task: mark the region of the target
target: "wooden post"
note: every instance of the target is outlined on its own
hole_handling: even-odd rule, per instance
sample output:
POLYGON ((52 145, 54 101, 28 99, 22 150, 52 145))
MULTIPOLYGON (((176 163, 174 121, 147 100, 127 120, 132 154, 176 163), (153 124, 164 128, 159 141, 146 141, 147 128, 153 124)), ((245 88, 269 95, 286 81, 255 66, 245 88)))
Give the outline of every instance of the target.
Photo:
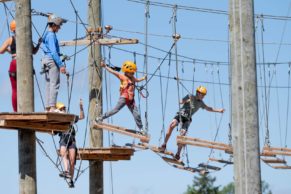
MULTIPOLYGON (((15 1, 16 5, 16 20, 17 28, 16 26, 17 60, 17 86, 18 112, 34 112, 34 92, 33 71, 32 48, 32 42, 31 19, 31 0, 19 0, 15 1)), ((19 164, 19 194, 37 194, 36 173, 36 153, 35 136, 35 132, 23 131, 19 130, 18 135, 19 164)))
POLYGON ((259 134, 258 113, 257 90, 256 64, 255 51, 254 15, 253 0, 229 0, 229 12, 231 52, 231 73, 232 115, 232 127, 233 131, 232 136, 233 143, 234 163, 235 193, 238 194, 261 194, 261 188, 260 160, 259 149, 259 134))
MULTIPOLYGON (((101 50, 101 46, 93 44, 89 49, 89 54, 88 58, 89 68, 89 119, 90 121, 94 121, 97 116, 102 114, 102 70, 100 66, 101 50), (97 106, 97 112, 96 109, 96 104, 97 106)), ((90 161, 89 164, 90 165, 89 180, 90 194, 104 194, 103 177, 103 161, 90 161)), ((99 26, 101 26, 101 0, 88 0, 89 4, 88 5, 88 22, 89 26, 95 29, 99 26)), ((97 147, 103 147, 103 134, 102 129, 98 129, 90 128, 90 147, 96 148, 97 147)))

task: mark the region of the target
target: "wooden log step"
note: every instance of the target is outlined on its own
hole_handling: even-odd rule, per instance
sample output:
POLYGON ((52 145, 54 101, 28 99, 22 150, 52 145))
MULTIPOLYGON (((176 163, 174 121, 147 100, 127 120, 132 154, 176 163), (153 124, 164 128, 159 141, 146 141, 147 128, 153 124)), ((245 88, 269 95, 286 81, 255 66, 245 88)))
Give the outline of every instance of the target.
POLYGON ((148 147, 143 145, 144 144, 138 144, 126 143, 125 146, 136 148, 144 150, 149 149, 148 147))
POLYGON ((179 165, 183 166, 186 165, 182 162, 184 161, 177 160, 173 158, 164 157, 163 155, 162 159, 165 161, 170 163, 179 165))
POLYGON ((178 144, 189 145, 195 146, 208 148, 220 150, 226 151, 230 151, 231 149, 229 146, 228 148, 224 146, 212 145, 198 142, 186 141, 182 141, 184 140, 177 139, 177 142, 178 144))
POLYGON ((214 166, 205 164, 204 163, 200 163, 198 166, 202 168, 213 170, 217 171, 220 170, 222 169, 219 167, 214 166))
POLYGON ((262 158, 260 159, 266 163, 277 163, 286 164, 286 161, 282 159, 277 158, 273 159, 270 159, 262 158))
POLYGON ((213 158, 209 158, 210 161, 213 161, 226 164, 230 164, 230 165, 234 163, 231 161, 220 159, 213 158))
POLYGON ((263 150, 268 151, 280 151, 287 152, 291 152, 291 149, 289 148, 284 148, 276 147, 264 146, 263 150))
POLYGON ((260 156, 271 157, 276 157, 276 155, 272 153, 264 151, 260 154, 260 156))
POLYGON ((161 151, 161 149, 159 147, 155 146, 149 146, 150 149, 154 152, 163 154, 168 155, 174 157, 174 153, 169 151, 164 150, 166 151, 161 151))
POLYGON ((132 130, 125 128, 109 124, 105 123, 96 123, 92 126, 96 129, 100 129, 99 128, 105 129, 110 131, 119 133, 125 135, 137 138, 142 142, 148 143, 150 139, 150 137, 149 136, 141 135, 138 131, 132 130))
POLYGON ((277 169, 291 169, 291 166, 272 166, 272 168, 277 169))
POLYGON ((191 167, 187 167, 179 165, 175 165, 174 163, 173 167, 184 170, 189 171, 195 173, 196 172, 201 173, 203 171, 205 170, 199 170, 201 169, 191 167))
POLYGON ((280 155, 291 156, 291 152, 279 151, 268 151, 264 150, 263 153, 267 155, 280 155))
POLYGON ((192 142, 190 141, 204 143, 208 145, 213 145, 220 146, 228 148, 231 147, 228 144, 217 142, 212 141, 204 140, 198 138, 194 138, 186 136, 177 136, 177 139, 179 139, 182 141, 180 142, 185 141, 192 142))

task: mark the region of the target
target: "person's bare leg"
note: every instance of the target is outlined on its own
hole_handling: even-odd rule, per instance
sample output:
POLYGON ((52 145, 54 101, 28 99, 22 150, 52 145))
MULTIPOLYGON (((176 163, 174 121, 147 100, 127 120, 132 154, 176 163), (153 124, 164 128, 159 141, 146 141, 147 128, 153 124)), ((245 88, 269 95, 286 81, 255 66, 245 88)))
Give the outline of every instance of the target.
POLYGON ((171 135, 174 128, 178 125, 178 121, 175 119, 174 118, 170 124, 165 137, 164 142, 161 147, 160 149, 161 151, 165 151, 167 143, 171 135))
POLYGON ((70 166, 69 170, 70 169, 69 171, 72 179, 74 175, 75 160, 76 154, 76 150, 74 147, 73 149, 69 149, 69 158, 70 166))
POLYGON ((68 169, 68 161, 67 154, 67 150, 65 146, 61 146, 60 150, 60 154, 63 160, 64 170, 64 172, 69 172, 68 169))
MULTIPOLYGON (((175 159, 179 160, 180 159, 180 155, 181 151, 184 146, 184 145, 178 143, 177 145, 178 147, 177 152, 175 156, 175 159)), ((187 130, 183 129, 181 129, 180 134, 181 136, 185 136, 187 134, 187 130)))

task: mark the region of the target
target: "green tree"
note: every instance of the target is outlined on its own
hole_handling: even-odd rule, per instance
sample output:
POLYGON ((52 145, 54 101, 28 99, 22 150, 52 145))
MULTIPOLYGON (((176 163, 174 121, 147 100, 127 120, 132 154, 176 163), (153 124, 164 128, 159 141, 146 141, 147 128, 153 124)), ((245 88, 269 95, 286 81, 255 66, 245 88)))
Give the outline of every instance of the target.
MULTIPOLYGON (((219 194, 235 194, 235 186, 233 182, 230 183, 223 187, 221 191, 220 190, 219 194)), ((262 182, 262 193, 265 194, 272 194, 272 192, 269 188, 269 184, 267 182, 263 181, 262 182)))
POLYGON ((193 184, 190 186, 188 185, 187 191, 183 194, 219 194, 219 187, 215 187, 214 184, 214 183, 216 179, 214 176, 213 179, 210 175, 206 174, 198 177, 199 176, 194 176, 193 184))

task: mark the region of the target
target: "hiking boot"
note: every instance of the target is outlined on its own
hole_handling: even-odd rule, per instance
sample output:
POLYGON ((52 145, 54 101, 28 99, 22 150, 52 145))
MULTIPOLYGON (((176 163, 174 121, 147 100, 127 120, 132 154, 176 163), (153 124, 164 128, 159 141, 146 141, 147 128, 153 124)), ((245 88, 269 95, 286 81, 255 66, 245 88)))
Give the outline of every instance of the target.
POLYGON ((103 120, 103 118, 101 117, 96 117, 95 119, 96 123, 101 123, 103 120))
POLYGON ((69 188, 74 188, 74 183, 72 179, 67 183, 69 184, 69 188))
POLYGON ((160 148, 159 146, 159 151, 161 152, 165 152, 166 148, 166 144, 164 142, 161 146, 160 148))
POLYGON ((180 155, 179 154, 175 154, 174 158, 177 160, 180 160, 180 155))
POLYGON ((60 173, 59 176, 65 178, 71 178, 71 175, 68 173, 70 172, 64 171, 60 173))

